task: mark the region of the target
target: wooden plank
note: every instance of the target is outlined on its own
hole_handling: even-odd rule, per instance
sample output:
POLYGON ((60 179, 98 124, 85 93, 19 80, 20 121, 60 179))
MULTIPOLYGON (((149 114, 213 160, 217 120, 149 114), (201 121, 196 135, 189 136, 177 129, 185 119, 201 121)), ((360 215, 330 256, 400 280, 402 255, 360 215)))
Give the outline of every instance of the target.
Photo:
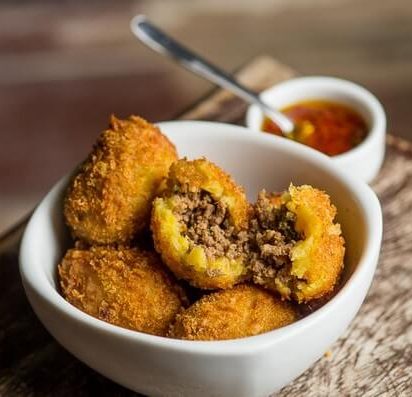
MULTIPOLYGON (((384 238, 380 261, 375 279, 369 294, 357 317, 347 332, 331 348, 329 354, 320 360, 301 376, 281 391, 278 396, 365 396, 412 396, 412 258, 412 230, 410 225, 412 202, 412 143, 388 135, 386 161, 380 174, 373 185, 382 203, 384 215, 384 238)), ((57 344, 38 321, 27 302, 18 275, 16 243, 24 226, 24 222, 0 239, 0 396, 11 396, 128 396, 134 394, 99 375, 78 361, 57 344)), ((218 90, 181 116, 182 119, 195 119, 216 120, 239 123, 243 118, 245 105, 228 93, 218 90)), ((239 73, 239 78, 252 89, 259 90, 293 75, 293 71, 267 57, 260 57, 245 66, 239 73)))

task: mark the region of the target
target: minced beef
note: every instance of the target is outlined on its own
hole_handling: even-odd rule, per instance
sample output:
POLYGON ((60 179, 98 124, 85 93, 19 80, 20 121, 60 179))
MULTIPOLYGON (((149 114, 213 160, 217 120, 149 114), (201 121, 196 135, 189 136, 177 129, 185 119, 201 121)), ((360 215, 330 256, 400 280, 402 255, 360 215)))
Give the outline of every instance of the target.
POLYGON ((215 201, 209 193, 204 191, 198 191, 192 192, 187 189, 182 189, 176 196, 177 203, 175 209, 180 221, 185 225, 185 230, 184 235, 188 237, 193 245, 199 245, 203 247, 208 259, 214 259, 223 256, 233 259, 247 256, 248 235, 247 231, 237 231, 230 221, 228 208, 225 204, 219 201, 215 201))
POLYGON ((257 202, 254 208, 254 215, 251 221, 249 234, 252 240, 250 243, 251 252, 250 257, 250 267, 253 273, 254 281, 259 284, 263 284, 276 278, 282 278, 283 282, 288 284, 293 280, 288 280, 291 263, 290 258, 291 249, 301 237, 295 230, 296 215, 286 208, 286 206, 281 204, 276 206, 271 202, 271 198, 264 190, 259 193, 257 202))
POLYGON ((259 284, 264 284, 269 280, 280 278, 285 284, 288 280, 291 263, 290 254, 293 245, 302 238, 295 230, 296 216, 283 205, 276 206, 272 203, 268 194, 264 190, 259 194, 257 203, 254 207, 254 214, 250 221, 248 230, 237 231, 231 223, 227 206, 223 202, 215 201, 209 193, 204 191, 191 191, 187 188, 183 187, 175 193, 175 212, 185 227, 183 234, 188 237, 192 245, 191 248, 196 245, 202 246, 208 258, 213 259, 223 256, 233 259, 241 258, 247 260, 255 282, 259 284))
POLYGON ((272 194, 268 194, 264 189, 259 193, 257 202, 255 206, 255 219, 258 225, 261 230, 269 230, 278 231, 284 237, 285 241, 292 241, 297 242, 300 238, 299 234, 295 229, 296 215, 287 209, 285 205, 276 206, 272 204, 271 199, 276 199, 276 195, 272 194))

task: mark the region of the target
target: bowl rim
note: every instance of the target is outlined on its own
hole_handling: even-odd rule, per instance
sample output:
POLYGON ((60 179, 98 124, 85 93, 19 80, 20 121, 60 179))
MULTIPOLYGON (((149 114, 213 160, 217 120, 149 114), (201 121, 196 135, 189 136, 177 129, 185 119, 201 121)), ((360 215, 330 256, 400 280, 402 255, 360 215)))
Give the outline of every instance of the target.
POLYGON ((157 125, 168 135, 167 129, 178 129, 183 123, 193 128, 200 127, 208 129, 208 134, 214 134, 218 137, 228 136, 248 142, 259 140, 267 144, 304 157, 332 174, 356 198, 365 220, 366 230, 366 236, 363 251, 358 264, 353 273, 333 298, 320 308, 307 316, 287 326, 261 334, 237 339, 214 341, 188 341, 147 334, 127 329, 105 322, 87 314, 68 303, 51 284, 44 272, 33 272, 30 245, 30 239, 37 222, 37 218, 42 215, 41 210, 48 205, 55 206, 58 192, 62 191, 68 182, 69 174, 60 179, 40 202, 29 221, 22 238, 19 255, 20 271, 25 289, 33 291, 43 300, 73 321, 79 322, 98 331, 112 333, 115 337, 128 338, 132 342, 138 342, 169 350, 175 350, 186 353, 212 355, 230 354, 235 356, 256 351, 290 337, 305 328, 317 323, 330 313, 339 302, 346 299, 353 289, 359 288, 365 275, 374 271, 381 244, 382 230, 382 215, 379 202, 375 194, 367 184, 348 175, 334 164, 329 157, 315 150, 305 146, 296 144, 280 137, 268 136, 264 134, 256 134, 244 127, 217 122, 184 120, 163 122, 157 125))
MULTIPOLYGON (((313 75, 293 78, 283 81, 272 86, 259 93, 259 97, 270 105, 270 97, 276 95, 276 91, 291 89, 297 87, 302 86, 302 94, 306 93, 304 86, 315 86, 320 87, 331 88, 342 93, 347 93, 352 96, 357 98, 367 109, 371 116, 371 120, 366 138, 356 146, 345 152, 334 156, 329 156, 334 160, 341 161, 350 160, 352 156, 356 156, 361 153, 378 138, 383 138, 386 131, 386 117, 384 109, 381 103, 375 95, 363 86, 352 81, 336 77, 330 76, 313 75)), ((264 115, 257 105, 250 105, 247 110, 246 115, 246 126, 252 129, 256 132, 263 132, 260 129, 251 128, 256 118, 254 114, 259 114, 260 118, 264 115)), ((356 111, 356 106, 353 107, 356 111)))

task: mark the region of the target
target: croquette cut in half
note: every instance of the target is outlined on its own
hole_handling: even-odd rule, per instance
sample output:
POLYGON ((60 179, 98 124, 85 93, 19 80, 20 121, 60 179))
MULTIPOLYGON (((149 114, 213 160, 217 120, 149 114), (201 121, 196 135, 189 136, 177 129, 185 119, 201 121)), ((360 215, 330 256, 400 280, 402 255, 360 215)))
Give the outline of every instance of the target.
POLYGON ((329 196, 324 192, 307 185, 296 187, 291 185, 288 191, 280 195, 261 192, 255 205, 253 219, 251 223, 251 234, 255 237, 252 246, 253 253, 250 262, 254 282, 279 293, 284 299, 293 299, 300 303, 324 297, 333 290, 340 276, 343 266, 345 248, 340 225, 334 222, 336 211, 335 206, 331 204, 329 196))
POLYGON ((177 313, 188 303, 185 293, 174 278, 167 271, 156 253, 136 249, 96 246, 89 249, 72 248, 68 250, 58 267, 59 278, 62 295, 71 304, 90 315, 99 319, 118 326, 150 334, 164 336, 177 313))
POLYGON ((158 128, 139 117, 133 116, 126 120, 120 120, 112 115, 109 129, 101 133, 92 151, 70 183, 66 196, 64 206, 64 213, 66 221, 74 237, 90 244, 98 244, 127 243, 149 223, 152 201, 163 178, 167 175, 170 165, 178 158, 174 145, 162 134, 158 128))
POLYGON ((170 329, 169 336, 175 338, 189 340, 223 340, 239 338, 261 334, 292 323, 298 319, 295 309, 287 302, 282 300, 269 291, 254 285, 241 284, 230 289, 214 292, 203 297, 177 316, 175 321, 170 329))
POLYGON ((154 200, 152 213, 151 226, 156 249, 161 255, 163 260, 178 278, 184 279, 196 287, 206 289, 228 288, 245 279, 247 257, 244 246, 247 242, 247 230, 250 208, 243 190, 221 168, 203 158, 191 161, 182 158, 171 166, 162 196, 154 200))

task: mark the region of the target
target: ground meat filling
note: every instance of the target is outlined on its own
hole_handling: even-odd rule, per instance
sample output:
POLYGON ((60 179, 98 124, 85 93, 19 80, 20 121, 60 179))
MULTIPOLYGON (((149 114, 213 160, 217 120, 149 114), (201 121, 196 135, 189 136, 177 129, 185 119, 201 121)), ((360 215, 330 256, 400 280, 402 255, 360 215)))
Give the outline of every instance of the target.
POLYGON ((282 204, 275 205, 276 197, 269 195, 263 190, 259 195, 248 230, 238 231, 232 224, 227 206, 223 202, 214 200, 208 192, 200 190, 191 191, 186 187, 180 187, 174 194, 175 214, 183 226, 183 235, 190 240, 190 250, 195 246, 201 246, 204 250, 209 261, 222 257, 226 257, 230 259, 241 259, 248 262, 255 283, 263 285, 273 284, 276 279, 293 291, 298 279, 290 274, 291 266, 290 254, 293 247, 302 237, 295 229, 296 216, 282 204))
POLYGON ((263 191, 259 193, 257 202, 254 209, 254 216, 251 222, 250 229, 250 233, 252 240, 250 244, 251 248, 251 252, 250 265, 255 283, 264 285, 270 283, 277 279, 285 285, 292 289, 297 281, 296 278, 290 275, 291 264, 290 257, 291 250, 297 241, 301 240, 302 236, 297 233, 295 229, 296 216, 282 204, 276 205, 272 202, 276 201, 276 196, 270 195, 263 191))
POLYGON ((178 217, 180 222, 184 225, 184 230, 183 234, 188 238, 191 244, 190 249, 196 246, 201 246, 204 250, 208 259, 213 260, 223 256, 232 259, 245 258, 247 254, 247 250, 248 236, 247 231, 239 231, 231 224, 229 211, 224 202, 214 200, 208 192, 200 190, 192 192, 183 187, 179 192, 175 193, 175 213, 178 217))

